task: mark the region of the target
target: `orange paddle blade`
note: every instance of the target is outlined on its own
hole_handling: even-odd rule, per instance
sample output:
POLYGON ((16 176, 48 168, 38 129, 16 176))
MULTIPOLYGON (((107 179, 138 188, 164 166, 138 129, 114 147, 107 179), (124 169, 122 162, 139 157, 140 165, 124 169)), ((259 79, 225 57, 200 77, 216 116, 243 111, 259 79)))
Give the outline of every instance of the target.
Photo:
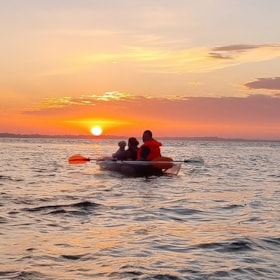
POLYGON ((152 166, 153 166, 159 169, 168 169, 172 167, 173 167, 174 163, 173 165, 173 159, 169 157, 159 157, 152 160, 152 166))
POLYGON ((90 158, 85 157, 81 155, 74 155, 70 157, 69 156, 68 163, 71 164, 82 164, 87 162, 90 161, 90 158))

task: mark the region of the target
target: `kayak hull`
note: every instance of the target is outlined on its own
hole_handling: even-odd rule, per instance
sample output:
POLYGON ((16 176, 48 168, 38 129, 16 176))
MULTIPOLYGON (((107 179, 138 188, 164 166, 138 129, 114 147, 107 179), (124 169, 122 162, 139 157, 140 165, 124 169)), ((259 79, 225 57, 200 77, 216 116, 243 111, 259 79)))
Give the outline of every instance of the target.
POLYGON ((180 165, 177 164, 175 169, 174 167, 175 165, 171 168, 167 169, 161 169, 154 166, 150 164, 140 164, 142 163, 137 164, 137 161, 129 161, 127 162, 115 161, 111 159, 101 159, 96 162, 99 166, 101 171, 102 170, 116 172, 126 177, 142 177, 161 176, 169 174, 177 175, 180 169, 180 165))

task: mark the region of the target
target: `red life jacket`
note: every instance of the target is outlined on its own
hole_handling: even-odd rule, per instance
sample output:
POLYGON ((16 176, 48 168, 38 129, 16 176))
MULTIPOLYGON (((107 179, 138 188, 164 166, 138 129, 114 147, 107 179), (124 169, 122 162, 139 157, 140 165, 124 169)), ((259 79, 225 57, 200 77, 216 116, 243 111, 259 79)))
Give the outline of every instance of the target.
POLYGON ((150 150, 150 152, 146 159, 147 160, 152 160, 156 158, 161 156, 160 147, 161 145, 162 147, 162 143, 159 142, 153 139, 147 141, 140 147, 138 151, 137 158, 138 160, 142 158, 141 157, 142 151, 144 147, 148 147, 150 150))

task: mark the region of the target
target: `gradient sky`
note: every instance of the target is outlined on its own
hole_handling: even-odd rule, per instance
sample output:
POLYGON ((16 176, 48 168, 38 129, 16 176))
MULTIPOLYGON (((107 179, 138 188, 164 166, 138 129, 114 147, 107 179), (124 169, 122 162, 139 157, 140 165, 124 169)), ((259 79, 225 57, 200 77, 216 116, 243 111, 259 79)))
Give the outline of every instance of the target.
POLYGON ((155 136, 211 136, 237 138, 280 139, 280 1, 276 0, 91 0, 10 0, 0 2, 0 132, 54 134, 88 134, 92 125, 102 125, 105 134, 139 137, 144 129, 151 129, 155 136))

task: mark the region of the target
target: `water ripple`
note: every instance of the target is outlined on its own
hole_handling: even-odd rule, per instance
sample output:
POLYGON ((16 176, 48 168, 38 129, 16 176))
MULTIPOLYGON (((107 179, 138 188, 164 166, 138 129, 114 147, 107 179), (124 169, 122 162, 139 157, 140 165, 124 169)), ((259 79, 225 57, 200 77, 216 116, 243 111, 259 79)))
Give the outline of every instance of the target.
POLYGON ((43 206, 39 206, 31 208, 25 208, 21 210, 23 211, 36 212, 43 212, 46 214, 62 214, 67 213, 75 215, 82 215, 90 213, 97 208, 103 206, 100 204, 88 201, 84 201, 82 202, 81 202, 70 204, 47 205, 43 206))
POLYGON ((142 178, 125 178, 100 171, 93 161, 83 165, 69 165, 66 160, 74 151, 93 158, 113 152, 117 146, 115 140, 23 139, 10 139, 2 141, 0 179, 1 192, 0 211, 1 236, 0 249, 0 279, 12 280, 119 279, 135 280, 154 279, 187 280, 198 279, 221 280, 246 279, 278 279, 280 274, 279 262, 280 256, 280 221, 279 216, 280 206, 279 175, 280 165, 280 143, 212 141, 197 141, 167 140, 163 145, 164 152, 179 160, 185 158, 202 158, 205 163, 197 164, 190 162, 184 163, 178 176, 146 179, 142 178))

